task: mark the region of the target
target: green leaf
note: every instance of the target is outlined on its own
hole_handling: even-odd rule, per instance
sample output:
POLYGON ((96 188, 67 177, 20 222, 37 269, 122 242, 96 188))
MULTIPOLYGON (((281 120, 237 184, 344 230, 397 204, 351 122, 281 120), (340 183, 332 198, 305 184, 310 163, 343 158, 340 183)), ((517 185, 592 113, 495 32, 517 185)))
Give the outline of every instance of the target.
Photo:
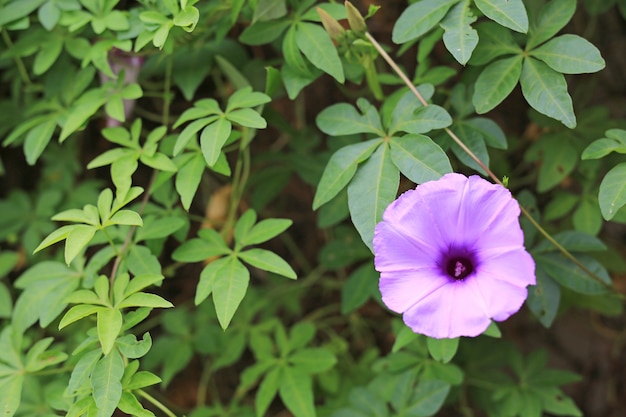
POLYGON ((192 157, 187 160, 178 170, 175 181, 175 188, 181 198, 181 202, 184 208, 188 211, 201 181, 206 164, 203 155, 200 153, 195 153, 192 157))
POLYGON ((258 21, 245 29, 239 37, 239 41, 248 45, 261 45, 269 43, 277 39, 287 28, 291 23, 287 20, 273 20, 269 21, 258 21))
POLYGON ((602 216, 598 202, 598 199, 594 196, 586 194, 582 196, 580 203, 574 212, 572 218, 575 229, 579 231, 594 235, 598 234, 602 226, 602 216))
POLYGON ((294 415, 294 417, 314 417, 316 416, 313 398, 313 390, 311 378, 309 375, 297 369, 290 367, 284 367, 283 370, 279 388, 279 394, 281 399, 285 405, 294 415))
POLYGON ((289 219, 267 219, 258 223, 252 227, 243 240, 238 242, 242 247, 252 245, 254 245, 265 242, 277 236, 290 227, 293 221, 289 219))
POLYGON ((107 307, 100 306, 94 305, 88 305, 82 304, 73 307, 68 310, 61 320, 59 324, 59 330, 83 318, 107 309, 107 307))
POLYGON ((0 378, 0 414, 4 417, 12 417, 15 413, 20 405, 24 378, 24 374, 16 374, 6 377, 0 378))
POLYGON ((146 355, 150 349, 152 345, 152 339, 149 333, 145 332, 143 335, 142 340, 137 340, 136 336, 132 334, 128 334, 121 337, 117 339, 116 344, 117 347, 124 356, 128 358, 134 359, 142 357, 146 355))
POLYGON ((441 407, 447 396, 451 386, 448 383, 437 380, 432 380, 428 381, 424 380, 419 383, 410 400, 410 402, 405 412, 406 415, 423 416, 430 416, 435 414, 441 407))
POLYGON ((470 58, 474 49, 477 45, 479 40, 478 33, 470 26, 477 19, 472 12, 470 5, 470 0, 463 0, 453 7, 443 20, 440 25, 445 31, 443 38, 444 43, 447 49, 460 64, 465 65, 470 58))
POLYGON ((206 299, 210 295, 213 290, 213 286, 222 268, 226 266, 231 258, 229 257, 224 257, 210 262, 201 272, 195 295, 194 303, 198 305, 206 299))
POLYGON ((603 138, 596 140, 587 146, 584 150, 581 156, 582 160, 592 159, 596 159, 601 158, 609 154, 614 151, 622 154, 626 154, 626 144, 614 139, 608 138, 603 138))
MULTIPOLYGON (((582 294, 604 294, 608 292, 608 288, 592 278, 585 272, 576 265, 562 255, 554 253, 535 255, 537 266, 543 268, 547 274, 561 285, 572 290, 582 294)), ((601 279, 604 283, 609 284, 611 282, 606 270, 600 263, 586 255, 578 254, 576 258, 601 279)))
POLYGON ((358 164, 366 160, 382 142, 382 139, 374 139, 368 141, 347 146, 340 149, 332 155, 325 168, 317 188, 313 203, 313 209, 316 210, 322 205, 328 202, 335 196, 348 184, 355 174, 357 170, 358 164))
POLYGON ((509 30, 493 22, 486 22, 475 25, 480 41, 476 47, 469 62, 473 65, 483 65, 488 63, 500 56, 513 54, 518 55, 524 52, 515 41, 509 30))
POLYGON ((529 23, 527 14, 522 0, 475 0, 476 6, 489 18, 502 25, 518 32, 525 33, 528 31, 529 23))
POLYGON ((557 72, 568 74, 593 73, 599 71, 605 67, 605 62, 602 58, 598 49, 588 41, 580 36, 569 34, 565 34, 552 39, 539 47, 531 51, 531 55, 541 60, 557 72))
POLYGON ((126 257, 125 264, 133 275, 152 274, 161 274, 161 266, 157 257, 152 254, 151 250, 147 247, 139 245, 131 245, 126 257))
POLYGON ((626 163, 620 163, 612 168, 603 179, 600 185, 598 198, 602 215, 607 221, 612 219, 620 208, 626 204, 626 163))
POLYGON ((532 161, 539 161, 540 163, 537 185, 537 189, 540 193, 551 189, 557 185, 574 170, 579 157, 578 153, 571 142, 571 138, 560 134, 547 134, 542 137, 540 141, 535 142, 527 152, 525 159, 532 161))
POLYGON ((227 328, 234 314, 246 293, 250 277, 248 269, 234 256, 230 256, 221 268, 218 275, 214 281, 212 287, 213 298, 218 318, 220 325, 223 329, 227 328))
POLYGON ((93 392, 93 398, 97 407, 97 417, 111 417, 118 405, 121 397, 123 388, 121 382, 124 371, 124 362, 117 350, 114 350, 99 360, 94 369, 91 378, 91 384, 93 392))
POLYGON ((559 32, 570 20, 573 16, 576 10, 577 4, 576 0, 552 0, 543 6, 539 13, 539 17, 536 24, 532 24, 529 31, 526 49, 531 50, 536 46, 549 39, 559 32))
POLYGON ((164 154, 159 152, 157 152, 153 155, 142 154, 140 157, 140 161, 144 164, 156 170, 163 171, 172 172, 176 172, 177 168, 170 158, 164 154))
POLYGON ((273 399, 278 391, 279 385, 281 378, 281 373, 282 369, 279 367, 274 367, 267 373, 260 384, 255 397, 255 404, 256 416, 260 417, 264 416, 273 399))
POLYGON ((172 256, 173 259, 180 262, 197 262, 204 261, 214 256, 224 255, 229 254, 230 250, 222 241, 222 244, 216 244, 212 242, 208 242, 207 240, 195 238, 188 241, 175 250, 172 256))
POLYGON ((257 268, 281 275, 292 279, 296 279, 297 275, 290 265, 273 252, 267 250, 255 248, 242 252, 238 254, 239 258, 251 265, 257 268))
POLYGON ((443 175, 452 171, 451 165, 447 156, 441 148, 427 136, 410 134, 400 137, 392 137, 389 142, 390 146, 390 156, 395 166, 408 178, 412 181, 418 184, 429 181, 438 179, 443 175))
MULTIPOLYGON (((602 241, 596 237, 582 232, 569 230, 552 235, 553 239, 570 252, 584 252, 603 251, 607 250, 607 246, 602 241)), ((543 240, 533 248, 533 254, 537 253, 558 252, 558 248, 547 240, 543 240)))
POLYGON ((375 108, 367 103, 367 106, 362 107, 363 114, 360 114, 354 106, 346 103, 337 103, 326 108, 316 116, 316 122, 320 130, 327 134, 334 136, 349 135, 359 133, 371 133, 382 136, 385 135, 379 116, 375 108))
POLYGON ((348 199, 351 218, 363 241, 371 250, 375 225, 382 219, 382 213, 395 198, 397 193, 399 181, 399 172, 392 162, 388 146, 383 143, 365 163, 360 167, 348 188, 348 199))
POLYGON ((105 224, 104 226, 115 225, 115 224, 124 225, 139 226, 143 226, 143 222, 140 215, 136 212, 131 210, 120 210, 113 215, 105 224))
MULTIPOLYGON (((466 146, 489 168, 489 164, 490 158, 482 135, 473 130, 465 130, 464 135, 461 139, 466 146)), ((455 142, 450 140, 451 144, 450 145, 455 156, 465 165, 487 176, 487 173, 455 142)))
POLYGON ((116 187, 116 195, 118 199, 127 194, 132 185, 132 175, 137 170, 138 164, 137 160, 139 155, 135 153, 135 154, 128 153, 124 156, 114 161, 111 165, 111 178, 116 187))
POLYGON ((507 149, 508 145, 507 139, 505 134, 499 126, 493 120, 481 117, 476 117, 471 119, 462 121, 458 125, 460 137, 465 137, 464 130, 466 129, 473 130, 481 136, 488 146, 498 149, 507 149))
POLYGON ((459 343, 459 338, 445 339, 435 339, 428 337, 427 340, 427 344, 428 350, 433 359, 443 363, 448 363, 455 355, 457 351, 459 343))
POLYGON ((27 134, 24 143, 24 152, 28 164, 33 166, 48 144, 55 130, 57 124, 55 119, 51 119, 32 128, 27 134))
POLYGON ((208 117, 196 120, 187 125, 179 135, 174 146, 173 155, 176 156, 184 149, 192 138, 202 129, 216 121, 220 117, 213 115, 208 117))
POLYGON ((69 265, 74 259, 89 243, 92 239, 97 229, 93 226, 89 225, 73 225, 66 238, 66 242, 64 256, 66 264, 69 265))
POLYGON ((237 246, 242 246, 239 242, 244 241, 250 231, 256 222, 257 218, 256 212, 252 209, 248 209, 243 213, 237 221, 233 232, 235 241, 237 242, 237 246))
POLYGON ((150 372, 144 371, 139 371, 132 376, 131 381, 127 384, 125 388, 131 390, 138 389, 157 384, 161 382, 161 378, 155 375, 150 372))
POLYGON ((378 272, 374 269, 374 265, 370 262, 361 266, 350 274, 342 287, 341 296, 341 313, 345 315, 355 310, 360 307, 374 294, 378 293, 378 282, 379 276, 378 272))
MULTIPOLYGON (((0 27, 27 16, 43 4, 47 0, 15 0, 12 2, 3 2, 2 10, 2 14, 0 14, 0 27)), ((0 409, 2 411, 6 411, 1 409, 0 409)), ((1 414, 4 417, 4 414, 1 414)))
POLYGON ((566 126, 573 129, 576 125, 576 119, 573 109, 572 101, 567 91, 567 85, 563 75, 553 70, 542 62, 532 58, 526 58, 524 61, 520 81, 524 97, 533 108, 541 113, 560 121, 566 126))
POLYGON ((561 291, 560 287, 553 279, 548 276, 542 268, 537 268, 536 273, 536 285, 528 287, 528 297, 526 304, 534 315, 544 327, 549 328, 552 324, 557 315, 558 309, 560 303, 561 291))
POLYGON ((114 346, 117 337, 121 329, 123 322, 122 315, 120 310, 111 308, 102 308, 97 311, 97 328, 98 336, 104 355, 109 355, 114 346))
POLYGON ((233 109, 255 107, 270 102, 271 98, 267 95, 263 93, 257 92, 252 91, 252 87, 248 86, 248 87, 241 88, 236 91, 229 97, 226 109, 227 114, 233 110, 233 109))
POLYGON ((68 268, 64 264, 50 261, 45 261, 36 264, 19 277, 15 284, 15 288, 23 288, 24 290, 16 302, 13 313, 13 325, 22 332, 39 319, 41 327, 46 327, 60 315, 67 305, 66 297, 78 287, 79 281, 76 272, 68 268))
POLYGON ((129 415, 140 417, 155 417, 154 413, 143 408, 143 407, 134 394, 128 391, 123 391, 118 407, 121 411, 129 415))
POLYGON ((98 109, 107 101, 106 93, 100 89, 92 89, 81 96, 72 104, 62 129, 59 139, 62 143, 67 137, 78 129, 93 116, 98 109))
POLYGON ((301 22, 296 27, 296 42, 298 47, 314 66, 327 73, 337 80, 339 83, 343 83, 345 80, 342 64, 336 49, 327 32, 321 26, 314 24, 301 22))
POLYGON ((70 232, 76 225, 67 225, 62 227, 50 233, 37 247, 32 253, 36 253, 41 250, 47 247, 66 239, 70 232))
POLYGON ((173 304, 161 297, 155 294, 148 293, 142 292, 137 293, 133 294, 128 297, 116 306, 119 309, 131 307, 139 307, 162 308, 169 308, 173 307, 173 304))
POLYGON ((200 137, 201 149, 207 165, 212 166, 216 163, 223 147, 231 133, 232 129, 232 124, 224 118, 220 118, 204 128, 200 137))
POLYGON ((137 230, 135 238, 135 242, 138 242, 146 240, 161 239, 173 234, 185 225, 186 223, 183 218, 175 216, 168 216, 160 218, 156 218, 151 216, 145 218, 143 227, 137 230))
POLYGON ((409 118, 397 122, 392 116, 393 130, 391 127, 389 134, 391 135, 397 131, 402 131, 414 134, 420 134, 428 132, 435 129, 439 129, 450 126, 452 123, 452 119, 448 112, 443 108, 439 106, 430 104, 432 105, 418 107, 409 118))
POLYGON ((408 42, 421 36, 429 31, 442 20, 452 5, 460 0, 422 0, 410 5, 405 9, 396 21, 392 33, 392 39, 394 43, 399 44, 408 42))
POLYGON ((523 59, 522 55, 517 55, 500 59, 493 62, 483 69, 476 81, 472 101, 477 113, 482 114, 491 110, 501 103, 512 91, 519 80, 522 70, 522 63, 523 59))
POLYGON ((337 362, 337 358, 330 350, 323 348, 307 348, 298 351, 289 356, 288 361, 299 371, 309 374, 315 374, 327 371, 333 367, 337 362))
POLYGON ((128 284, 124 292, 124 297, 127 297, 141 290, 150 286, 155 285, 160 286, 164 278, 163 275, 157 274, 142 274, 134 277, 128 284))
POLYGON ((242 109, 237 109, 226 113, 226 119, 232 122, 242 126, 258 129, 262 129, 267 127, 267 122, 259 113, 252 109, 248 108, 244 108, 242 109))
POLYGON ((76 395, 76 393, 89 379, 89 377, 102 355, 101 349, 97 349, 83 354, 75 365, 70 377, 67 387, 67 391, 69 395, 76 395))

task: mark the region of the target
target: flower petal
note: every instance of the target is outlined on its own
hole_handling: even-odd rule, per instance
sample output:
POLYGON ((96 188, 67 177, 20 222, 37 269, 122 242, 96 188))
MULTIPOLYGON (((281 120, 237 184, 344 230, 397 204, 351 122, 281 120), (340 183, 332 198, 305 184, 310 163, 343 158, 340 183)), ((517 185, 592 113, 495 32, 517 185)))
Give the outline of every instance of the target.
POLYGON ((480 253, 478 254, 480 261, 476 271, 478 276, 486 275, 519 287, 523 287, 536 284, 535 271, 535 263, 531 255, 522 248, 515 249, 504 252, 499 252, 493 251, 480 253))
POLYGON ((395 271, 424 268, 431 268, 435 266, 440 250, 425 242, 418 240, 412 235, 406 234, 404 229, 398 229, 396 225, 388 222, 381 222, 376 226, 373 241, 375 257, 375 267, 379 272, 386 271, 395 271))
POLYGON ((447 285, 454 284, 450 279, 442 274, 437 267, 433 268, 425 267, 421 269, 403 271, 387 272, 382 272, 379 284, 379 288, 381 292, 383 301, 388 308, 398 313, 402 313, 435 291, 440 291, 441 288, 447 285))
POLYGON ((473 297, 480 298, 484 303, 488 316, 497 321, 502 321, 519 311, 524 302, 527 297, 527 288, 514 285, 508 282, 500 280, 486 274, 482 274, 474 279, 468 280, 466 288, 468 297, 473 297))
POLYGON ((484 332, 491 322, 488 312, 488 305, 480 296, 476 297, 470 295, 475 291, 468 292, 468 284, 470 280, 453 282, 431 293, 404 313, 403 320, 414 332, 435 338, 453 338, 463 336, 474 337, 484 332))

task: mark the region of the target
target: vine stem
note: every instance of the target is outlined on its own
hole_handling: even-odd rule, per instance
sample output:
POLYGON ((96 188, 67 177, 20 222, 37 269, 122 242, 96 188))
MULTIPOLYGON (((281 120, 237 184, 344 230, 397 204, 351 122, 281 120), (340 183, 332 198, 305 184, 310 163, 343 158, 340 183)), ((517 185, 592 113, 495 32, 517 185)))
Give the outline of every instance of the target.
POLYGON ((142 389, 138 389, 134 391, 134 392, 144 398, 164 413, 169 417, 178 417, 173 412, 162 403, 152 396, 143 390, 142 389))
MULTIPOLYGON (((603 286, 611 290, 615 290, 612 286, 608 284, 578 260, 546 231, 531 215, 521 204, 518 204, 522 213, 539 232, 567 258, 588 275, 603 286)), ((427 102, 419 92, 413 83, 377 41, 369 32, 364 32, 367 38, 387 63, 396 73, 418 99, 424 107, 428 106, 427 102)), ((483 169, 495 183, 504 186, 500 180, 463 142, 458 136, 448 128, 444 128, 445 131, 455 143, 483 169)))

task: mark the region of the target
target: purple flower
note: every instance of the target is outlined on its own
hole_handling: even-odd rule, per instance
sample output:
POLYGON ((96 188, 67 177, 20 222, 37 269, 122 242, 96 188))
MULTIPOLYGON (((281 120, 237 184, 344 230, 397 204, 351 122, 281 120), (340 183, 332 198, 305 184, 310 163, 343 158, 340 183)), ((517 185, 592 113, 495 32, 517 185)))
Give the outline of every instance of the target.
POLYGON ((373 242, 376 268, 380 273, 379 286, 383 301, 389 309, 403 314, 403 320, 414 332, 437 338, 453 338, 461 336, 477 336, 486 330, 492 320, 503 321, 519 310, 527 296, 527 286, 535 283, 535 263, 523 245, 524 236, 519 224, 520 207, 507 189, 476 176, 467 177, 453 173, 445 175, 437 181, 426 182, 403 194, 385 210, 382 221, 376 226, 373 242))

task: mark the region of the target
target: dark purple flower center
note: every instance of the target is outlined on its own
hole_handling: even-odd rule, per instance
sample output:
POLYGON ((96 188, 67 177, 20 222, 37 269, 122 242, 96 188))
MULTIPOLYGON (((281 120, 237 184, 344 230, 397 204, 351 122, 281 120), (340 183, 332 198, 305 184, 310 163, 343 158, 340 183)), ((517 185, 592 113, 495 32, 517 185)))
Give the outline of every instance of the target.
POLYGON ((451 257, 447 262, 446 267, 446 271, 448 275, 452 278, 456 280, 462 280, 472 273, 474 270, 474 266, 471 260, 466 257, 459 256, 455 257, 451 257))

